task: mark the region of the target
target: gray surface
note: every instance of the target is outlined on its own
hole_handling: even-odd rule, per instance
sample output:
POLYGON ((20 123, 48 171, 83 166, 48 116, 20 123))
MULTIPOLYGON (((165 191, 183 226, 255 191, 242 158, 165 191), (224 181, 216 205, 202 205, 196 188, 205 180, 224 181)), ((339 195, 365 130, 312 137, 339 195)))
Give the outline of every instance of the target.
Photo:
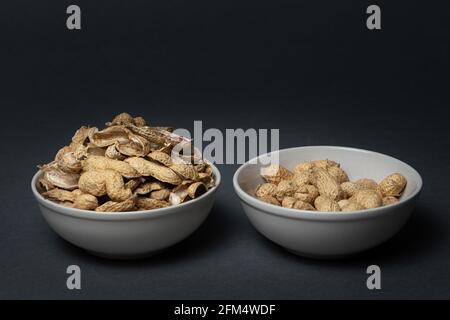
POLYGON ((0 298, 151 298, 155 299, 260 298, 287 299, 316 298, 450 298, 450 229, 448 160, 450 147, 448 120, 449 46, 445 11, 411 2, 385 5, 384 31, 375 34, 367 33, 361 21, 364 5, 350 1, 310 4, 282 1, 275 6, 269 2, 201 2, 195 7, 180 1, 149 2, 141 1, 126 5, 117 1, 79 2, 85 11, 85 27, 82 32, 68 34, 64 27, 64 7, 26 1, 5 5, 7 14, 1 22, 0 31, 12 30, 3 36, 0 104, 2 108, 2 182, 0 186, 0 298), (424 180, 424 188, 418 207, 410 221, 397 237, 377 249, 344 261, 317 261, 300 258, 286 252, 262 238, 249 224, 232 189, 232 176, 237 166, 219 166, 223 179, 212 214, 198 232, 181 244, 162 254, 142 261, 116 262, 93 257, 59 239, 46 225, 31 194, 29 182, 37 164, 47 162, 81 124, 100 125, 123 110, 144 116, 154 123, 190 128, 194 120, 203 119, 204 127, 227 128, 280 128, 281 147, 324 144, 359 147, 389 154, 410 164, 420 172, 424 180), (380 264, 383 274, 381 292, 369 292, 365 286, 365 269, 370 264, 380 264), (65 288, 65 268, 76 263, 82 268, 82 291, 73 293, 65 288))
MULTIPOLYGON (((349 260, 329 262, 304 259, 292 255, 265 240, 249 224, 232 189, 232 176, 237 166, 220 166, 223 179, 212 214, 203 226, 189 239, 165 253, 145 260, 132 262, 114 262, 93 257, 63 241, 50 230, 41 216, 29 188, 29 183, 36 164, 47 161, 56 146, 62 144, 75 128, 70 122, 55 124, 54 131, 46 129, 21 133, 21 144, 11 145, 3 159, 8 167, 1 189, 2 206, 1 247, 2 260, 0 293, 3 298, 186 298, 386 298, 450 297, 450 280, 448 272, 450 265, 450 218, 448 210, 448 187, 443 187, 448 179, 447 163, 428 156, 436 153, 438 141, 422 137, 425 131, 415 133, 403 129, 393 132, 379 132, 375 139, 370 132, 376 129, 374 123, 361 130, 358 139, 342 137, 329 138, 326 132, 318 130, 312 134, 300 129, 281 129, 282 146, 302 144, 310 136, 309 144, 337 144, 371 148, 404 159, 420 171, 426 183, 418 207, 411 220, 399 235, 381 247, 349 260), (383 271, 383 291, 375 293, 365 289, 365 268, 370 264, 379 264, 383 271), (83 273, 83 289, 80 293, 69 292, 65 287, 65 268, 70 264, 79 264, 83 273), (25 144, 28 155, 19 158, 25 144), (26 137, 35 139, 39 143, 26 143, 26 137)), ((47 116, 43 114, 21 120, 24 128, 42 128, 47 116)), ((261 126, 273 127, 267 119, 261 126)), ((420 125, 417 121, 408 121, 409 125, 420 125)), ((144 114, 156 119, 151 111, 144 114)))

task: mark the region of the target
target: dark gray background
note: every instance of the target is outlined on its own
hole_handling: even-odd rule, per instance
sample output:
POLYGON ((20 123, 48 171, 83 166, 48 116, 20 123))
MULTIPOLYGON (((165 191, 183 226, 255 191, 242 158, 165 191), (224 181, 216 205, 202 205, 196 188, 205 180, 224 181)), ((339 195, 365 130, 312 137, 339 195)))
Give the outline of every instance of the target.
POLYGON ((0 104, 2 108, 2 182, 0 186, 0 298, 103 298, 216 299, 385 298, 450 298, 449 131, 449 10, 445 2, 405 1, 376 2, 382 7, 382 31, 370 32, 365 27, 367 1, 177 1, 173 0, 97 1, 18 1, 2 4, 0 64, 0 104), (265 240, 249 224, 232 189, 232 176, 237 166, 220 166, 223 179, 213 211, 203 226, 186 241, 155 257, 139 261, 117 262, 93 257, 60 239, 45 223, 32 196, 29 184, 38 164, 48 162, 58 148, 66 144, 75 130, 82 124, 101 125, 122 110, 144 116, 153 124, 191 128, 194 120, 203 120, 204 128, 280 128, 281 147, 324 144, 359 147, 389 154, 407 162, 422 174, 425 186, 413 218, 396 237, 374 250, 342 261, 317 261, 294 256, 265 240), (72 2, 82 7, 82 31, 70 32, 65 27, 65 8, 72 2), (365 269, 372 263, 382 267, 382 291, 367 291, 365 269), (75 263, 82 268, 82 291, 67 291, 65 268, 75 263))

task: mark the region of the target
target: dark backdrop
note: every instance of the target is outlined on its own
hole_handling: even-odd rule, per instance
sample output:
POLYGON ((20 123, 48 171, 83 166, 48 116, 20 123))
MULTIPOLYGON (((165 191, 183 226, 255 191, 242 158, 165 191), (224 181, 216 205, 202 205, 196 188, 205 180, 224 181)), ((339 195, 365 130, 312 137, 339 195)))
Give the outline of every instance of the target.
POLYGON ((1 130, 3 141, 0 193, 0 298, 271 298, 276 299, 319 298, 450 298, 449 149, 449 8, 445 1, 376 1, 382 10, 382 30, 370 31, 365 27, 367 1, 256 1, 104 0, 45 1, 17 0, 1 4, 0 33, 0 103, 2 115, 1 130), (203 120, 204 128, 280 128, 280 147, 324 144, 360 147, 386 153, 408 162, 422 174, 425 185, 418 207, 409 223, 396 237, 380 247, 360 255, 341 261, 316 261, 293 256, 262 238, 249 224, 232 189, 231 178, 237 166, 220 166, 223 178, 214 209, 205 224, 190 238, 161 255, 140 261, 116 262, 93 257, 63 241, 50 230, 42 218, 30 190, 29 183, 37 164, 49 161, 57 148, 67 143, 73 133, 81 124, 100 125, 121 111, 144 116, 152 123, 191 128, 194 120, 203 120), (67 291, 65 268, 70 264, 79 264, 82 270, 83 289, 79 292, 67 291), (365 269, 371 263, 382 267, 382 291, 367 291, 365 269), (66 6, 76 4, 82 8, 82 31, 66 30, 66 6))

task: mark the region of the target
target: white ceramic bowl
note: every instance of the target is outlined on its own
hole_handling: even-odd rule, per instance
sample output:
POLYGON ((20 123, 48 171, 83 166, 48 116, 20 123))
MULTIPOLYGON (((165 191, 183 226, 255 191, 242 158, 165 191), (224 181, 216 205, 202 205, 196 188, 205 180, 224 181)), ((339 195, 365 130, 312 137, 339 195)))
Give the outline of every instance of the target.
POLYGON ((254 191, 257 185, 264 182, 259 173, 262 164, 273 154, 266 154, 256 158, 259 162, 249 161, 238 169, 234 176, 233 182, 235 190, 241 200, 243 208, 251 223, 261 234, 290 251, 299 255, 318 258, 336 258, 366 250, 376 246, 389 239, 401 229, 410 216, 422 187, 422 179, 418 172, 410 166, 403 162, 387 155, 365 150, 344 147, 324 146, 313 146, 285 149, 278 152, 280 164, 291 170, 298 162, 321 159, 329 159, 339 162, 351 180, 367 177, 379 181, 390 173, 399 172, 407 178, 407 185, 398 203, 380 208, 344 213, 315 212, 285 208, 265 203, 255 198, 254 191))
POLYGON ((135 258, 152 255, 182 240, 194 232, 206 218, 212 208, 216 191, 221 179, 218 169, 212 165, 216 186, 198 198, 176 206, 152 210, 114 213, 110 212, 101 213, 92 211, 68 208, 46 199, 38 192, 37 182, 42 173, 38 172, 34 176, 31 183, 32 190, 43 216, 53 230, 63 238, 75 245, 87 250, 96 255, 111 258, 135 258))

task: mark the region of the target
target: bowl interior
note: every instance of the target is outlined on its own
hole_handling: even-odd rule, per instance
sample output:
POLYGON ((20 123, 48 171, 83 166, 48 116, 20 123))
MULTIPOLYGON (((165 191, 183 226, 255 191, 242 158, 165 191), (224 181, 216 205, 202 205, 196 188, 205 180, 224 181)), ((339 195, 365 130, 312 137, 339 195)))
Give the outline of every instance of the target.
MULTIPOLYGON (((405 176, 407 180, 407 185, 400 199, 401 200, 408 198, 420 190, 422 183, 420 175, 410 166, 399 160, 389 156, 375 152, 359 149, 342 147, 320 146, 314 146, 312 147, 303 147, 287 149, 278 151, 279 161, 280 165, 292 170, 298 163, 311 160, 326 159, 333 160, 341 164, 341 168, 346 171, 351 181, 362 178, 369 178, 379 182, 386 176, 392 173, 398 172, 405 176)), ((237 177, 237 183, 241 189, 249 195, 254 197, 254 192, 257 185, 264 182, 260 174, 260 170, 271 158, 272 154, 263 155, 257 158, 260 161, 245 164, 239 171, 237 177)))

